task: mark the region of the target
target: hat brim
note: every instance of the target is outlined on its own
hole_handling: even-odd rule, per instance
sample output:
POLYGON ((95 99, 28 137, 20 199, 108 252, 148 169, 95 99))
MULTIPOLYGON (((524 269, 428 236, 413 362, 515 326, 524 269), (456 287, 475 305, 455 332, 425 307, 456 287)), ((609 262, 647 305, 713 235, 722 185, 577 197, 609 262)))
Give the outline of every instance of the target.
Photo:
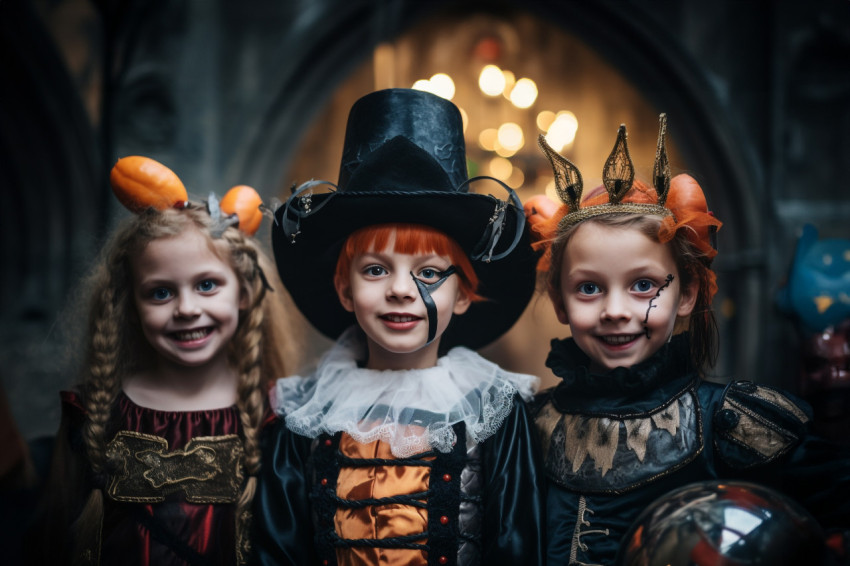
MULTIPOLYGON (((376 192, 323 194, 313 195, 311 206, 315 212, 300 219, 300 232, 293 241, 282 229, 283 206, 278 209, 273 234, 273 249, 281 279, 301 312, 322 334, 334 339, 356 321, 353 314, 342 308, 334 288, 333 277, 341 247, 349 235, 362 227, 390 223, 409 223, 427 225, 443 232, 456 241, 468 255, 478 246, 499 201, 492 196, 472 193, 453 193, 429 191, 406 193, 382 191, 376 192)), ((489 344, 510 329, 522 313, 534 293, 536 253, 531 250, 527 224, 515 249, 504 258, 490 262, 471 261, 480 281, 478 293, 487 300, 474 303, 465 314, 454 317, 442 338, 443 347, 464 346, 475 350, 489 344)), ((509 203, 502 234, 495 250, 496 254, 510 246, 517 229, 515 207, 509 203)))

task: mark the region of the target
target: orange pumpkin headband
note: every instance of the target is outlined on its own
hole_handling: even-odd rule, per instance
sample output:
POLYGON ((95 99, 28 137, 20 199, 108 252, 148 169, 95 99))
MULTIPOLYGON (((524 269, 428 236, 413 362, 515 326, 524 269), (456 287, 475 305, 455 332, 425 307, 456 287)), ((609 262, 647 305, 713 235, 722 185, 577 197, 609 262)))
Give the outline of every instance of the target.
MULTIPOLYGON (((182 182, 174 172, 164 165, 150 158, 141 156, 130 156, 119 159, 110 172, 110 183, 114 193, 118 199, 127 209, 137 214, 149 208, 160 210, 171 208, 183 208, 188 200, 188 194, 182 182)), ((220 201, 212 193, 207 204, 213 218, 222 222, 222 230, 228 226, 238 224, 238 228, 247 235, 253 236, 259 227, 263 217, 262 201, 258 193, 252 188, 246 185, 239 185, 231 188, 220 201)))

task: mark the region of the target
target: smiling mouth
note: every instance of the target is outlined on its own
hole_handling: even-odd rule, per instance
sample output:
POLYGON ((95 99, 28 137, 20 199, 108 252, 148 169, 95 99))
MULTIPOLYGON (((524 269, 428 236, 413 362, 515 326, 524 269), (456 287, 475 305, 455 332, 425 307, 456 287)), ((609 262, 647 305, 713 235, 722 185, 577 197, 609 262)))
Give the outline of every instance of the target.
POLYGON ((189 342, 203 339, 213 331, 209 326, 205 328, 174 332, 169 334, 176 340, 182 342, 189 342))
POLYGON ((386 314, 379 317, 384 320, 395 323, 404 323, 417 321, 422 319, 419 317, 412 315, 386 314))
POLYGON ((639 334, 633 334, 629 335, 618 335, 600 336, 599 339, 605 343, 609 345, 615 346, 622 345, 629 343, 635 340, 642 335, 639 334))

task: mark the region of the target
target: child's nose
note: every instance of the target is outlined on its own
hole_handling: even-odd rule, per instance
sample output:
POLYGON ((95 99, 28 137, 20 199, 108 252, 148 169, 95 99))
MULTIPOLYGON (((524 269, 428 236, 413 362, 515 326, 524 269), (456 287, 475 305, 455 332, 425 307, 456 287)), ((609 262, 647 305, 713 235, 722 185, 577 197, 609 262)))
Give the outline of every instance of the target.
POLYGON ((418 292, 413 277, 408 273, 402 271, 391 276, 389 291, 390 296, 402 299, 409 299, 414 298, 418 292))
POLYGON ((628 302, 627 298, 624 294, 615 292, 609 292, 606 296, 601 314, 602 320, 630 320, 631 316, 631 311, 628 306, 628 302))
POLYGON ((198 304, 194 297, 189 294, 180 294, 176 301, 176 305, 174 314, 174 318, 193 318, 199 316, 201 312, 198 304))

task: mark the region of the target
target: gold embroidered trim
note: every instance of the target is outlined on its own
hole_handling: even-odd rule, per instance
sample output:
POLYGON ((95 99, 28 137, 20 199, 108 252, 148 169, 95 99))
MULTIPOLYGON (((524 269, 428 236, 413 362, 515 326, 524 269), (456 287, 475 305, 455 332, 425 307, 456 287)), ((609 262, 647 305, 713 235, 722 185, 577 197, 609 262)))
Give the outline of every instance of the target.
POLYGON ((795 404, 791 402, 788 398, 773 389, 757 386, 754 396, 782 408, 791 413, 801 422, 805 423, 809 420, 805 413, 795 404))
MULTIPOLYGON (((564 451, 567 461, 571 463, 572 472, 576 473, 588 457, 593 461, 603 477, 611 468, 619 443, 619 425, 623 425, 626 431, 626 447, 635 452, 641 463, 645 455, 647 442, 653 429, 663 430, 675 437, 681 425, 678 400, 662 410, 645 418, 636 418, 617 420, 569 414, 563 414, 564 444, 564 451)), ((547 414, 547 426, 551 424, 552 418, 551 414, 547 414)), ((551 443, 551 432, 547 444, 551 443)))
POLYGON ((552 406, 551 402, 547 402, 542 408, 535 418, 535 424, 541 437, 543 454, 543 461, 546 461, 551 446, 552 438, 552 434, 558 425, 562 415, 552 406))
POLYGON ((236 535, 236 562, 237 566, 242 566, 246 564, 251 553, 251 541, 247 531, 250 531, 250 524, 253 516, 249 510, 245 510, 237 520, 236 535))
POLYGON ((756 451, 767 459, 772 459, 788 449, 793 441, 793 436, 789 433, 778 430, 775 424, 767 420, 733 400, 726 398, 721 409, 733 410, 738 416, 738 423, 733 429, 729 430, 727 434, 744 445, 756 451))
POLYGON ((590 420, 588 440, 586 446, 588 456, 593 459, 603 476, 611 469, 619 440, 619 429, 620 421, 614 420, 607 418, 599 418, 590 420))
POLYGON ((624 421, 627 433, 627 447, 634 451, 640 462, 643 462, 645 456, 648 439, 652 429, 652 418, 636 418, 624 421))
POLYGON ((591 527, 590 521, 585 518, 585 513, 594 514, 593 510, 587 507, 585 496, 581 495, 579 499, 576 522, 571 543, 569 563, 568 566, 603 566, 600 564, 590 564, 579 561, 577 557, 578 550, 587 553, 588 547, 585 543, 581 542, 581 536, 588 534, 600 534, 609 535, 609 529, 592 529, 582 530, 582 527, 591 527))
POLYGON ((163 501, 166 495, 180 491, 184 493, 187 501, 194 503, 231 503, 237 500, 243 479, 242 463, 243 447, 238 435, 193 438, 182 450, 168 451, 168 442, 161 437, 129 431, 120 431, 107 446, 107 457, 116 467, 117 471, 110 475, 108 493, 115 501, 152 503, 163 501))
POLYGON ((651 418, 656 427, 660 429, 665 430, 674 436, 680 425, 680 419, 679 406, 677 402, 673 402, 665 409, 652 415, 651 418))

